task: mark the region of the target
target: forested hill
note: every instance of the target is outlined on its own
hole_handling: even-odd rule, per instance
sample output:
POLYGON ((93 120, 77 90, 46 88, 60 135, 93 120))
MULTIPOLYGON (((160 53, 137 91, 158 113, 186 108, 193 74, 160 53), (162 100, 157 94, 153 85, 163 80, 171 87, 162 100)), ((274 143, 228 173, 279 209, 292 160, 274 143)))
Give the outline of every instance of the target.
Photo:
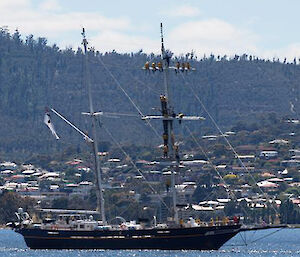
MULTIPOLYGON (((22 40, 18 32, 11 35, 2 28, 0 36, 0 159, 10 156, 27 157, 35 153, 46 153, 61 150, 71 145, 78 147, 84 145, 82 138, 62 121, 53 114, 52 119, 61 140, 56 141, 43 122, 44 110, 46 106, 54 108, 84 130, 88 130, 88 117, 82 117, 81 112, 88 111, 87 90, 82 86, 83 74, 82 61, 83 57, 82 50, 60 49, 55 45, 49 46, 45 38, 34 39, 31 35, 22 40)), ((276 60, 262 60, 252 56, 245 55, 232 58, 212 56, 190 60, 191 65, 197 70, 188 74, 177 74, 172 72, 170 76, 176 111, 194 115, 198 114, 208 117, 197 100, 190 87, 194 90, 210 113, 220 125, 228 127, 240 120, 255 120, 263 113, 275 112, 279 116, 286 116, 294 118, 299 110, 299 88, 300 66, 295 63, 281 63, 276 60)), ((91 49, 89 53, 90 67, 90 78, 92 82, 95 110, 139 114, 120 88, 114 79, 116 79, 144 114, 158 114, 152 107, 159 107, 159 94, 163 92, 162 81, 162 72, 148 73, 140 69, 146 61, 159 61, 157 56, 145 54, 141 51, 136 53, 121 54, 114 52, 100 53, 91 49), (103 67, 102 60, 109 72, 103 67)), ((118 119, 108 118, 102 119, 104 125, 109 129, 116 139, 124 142, 140 144, 155 144, 161 141, 144 122, 135 117, 122 117, 118 119)), ((99 129, 99 135, 102 140, 110 142, 110 137, 99 129)), ((209 119, 200 126, 210 126, 209 119)), ((154 121, 155 128, 160 129, 161 125, 154 121)), ((193 130, 199 131, 199 127, 191 124, 193 130)))

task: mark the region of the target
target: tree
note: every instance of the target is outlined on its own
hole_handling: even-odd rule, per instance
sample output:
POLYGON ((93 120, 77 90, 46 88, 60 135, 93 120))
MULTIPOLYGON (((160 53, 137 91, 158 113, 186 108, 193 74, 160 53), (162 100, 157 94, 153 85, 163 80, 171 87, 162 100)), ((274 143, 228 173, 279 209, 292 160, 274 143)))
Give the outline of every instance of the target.
POLYGON ((33 211, 33 207, 35 202, 34 200, 28 197, 23 198, 17 194, 18 193, 5 191, 0 195, 0 204, 1 208, 0 209, 0 224, 5 224, 10 221, 15 220, 16 220, 15 212, 21 207, 22 208, 26 211, 31 212, 33 211))
POLYGON ((52 208, 63 209, 67 209, 68 205, 68 198, 64 197, 59 197, 61 198, 54 199, 52 202, 52 208))

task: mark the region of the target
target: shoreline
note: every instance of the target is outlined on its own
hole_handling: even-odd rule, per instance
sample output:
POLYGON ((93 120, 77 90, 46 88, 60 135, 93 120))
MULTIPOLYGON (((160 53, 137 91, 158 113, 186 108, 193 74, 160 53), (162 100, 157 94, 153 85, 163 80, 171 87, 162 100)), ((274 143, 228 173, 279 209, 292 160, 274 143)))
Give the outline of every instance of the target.
POLYGON ((0 230, 4 229, 11 230, 12 230, 12 228, 5 225, 1 225, 0 223, 0 230))

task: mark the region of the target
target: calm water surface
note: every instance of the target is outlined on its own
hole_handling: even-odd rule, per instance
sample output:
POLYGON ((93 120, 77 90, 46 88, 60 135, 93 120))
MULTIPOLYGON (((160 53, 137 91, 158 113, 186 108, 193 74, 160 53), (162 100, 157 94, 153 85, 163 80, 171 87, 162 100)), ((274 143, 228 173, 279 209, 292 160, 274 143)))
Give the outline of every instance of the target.
POLYGON ((0 257, 24 256, 25 257, 66 257, 70 256, 79 257, 91 257, 95 256, 100 257, 131 257, 135 256, 148 257, 160 256, 165 257, 174 257, 178 256, 189 257, 204 256, 236 257, 253 256, 257 257, 261 256, 265 257, 274 256, 300 256, 300 229, 271 229, 273 230, 244 232, 237 235, 232 239, 218 251, 149 251, 140 251, 136 250, 120 251, 86 250, 31 250, 27 248, 22 237, 14 232, 9 230, 0 230, 0 257), (246 241, 247 246, 244 245, 246 241))

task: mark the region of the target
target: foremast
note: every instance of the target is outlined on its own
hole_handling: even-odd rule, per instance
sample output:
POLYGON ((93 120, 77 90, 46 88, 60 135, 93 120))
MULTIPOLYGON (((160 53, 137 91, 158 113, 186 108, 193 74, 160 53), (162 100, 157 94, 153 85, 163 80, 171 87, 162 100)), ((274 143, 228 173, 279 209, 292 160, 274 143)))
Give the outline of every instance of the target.
POLYGON ((107 223, 106 220, 104 205, 103 187, 102 182, 101 173, 102 175, 100 164, 98 153, 98 146, 96 126, 97 124, 97 113, 94 112, 92 95, 91 88, 91 84, 89 74, 88 61, 88 57, 87 44, 88 44, 85 33, 85 29, 83 27, 82 34, 83 39, 82 43, 84 48, 84 76, 83 82, 86 87, 88 91, 89 105, 90 112, 89 113, 90 118, 91 116, 92 123, 92 127, 93 143, 92 141, 94 155, 94 159, 96 171, 96 183, 97 205, 97 209, 100 213, 102 222, 105 224, 107 223))

